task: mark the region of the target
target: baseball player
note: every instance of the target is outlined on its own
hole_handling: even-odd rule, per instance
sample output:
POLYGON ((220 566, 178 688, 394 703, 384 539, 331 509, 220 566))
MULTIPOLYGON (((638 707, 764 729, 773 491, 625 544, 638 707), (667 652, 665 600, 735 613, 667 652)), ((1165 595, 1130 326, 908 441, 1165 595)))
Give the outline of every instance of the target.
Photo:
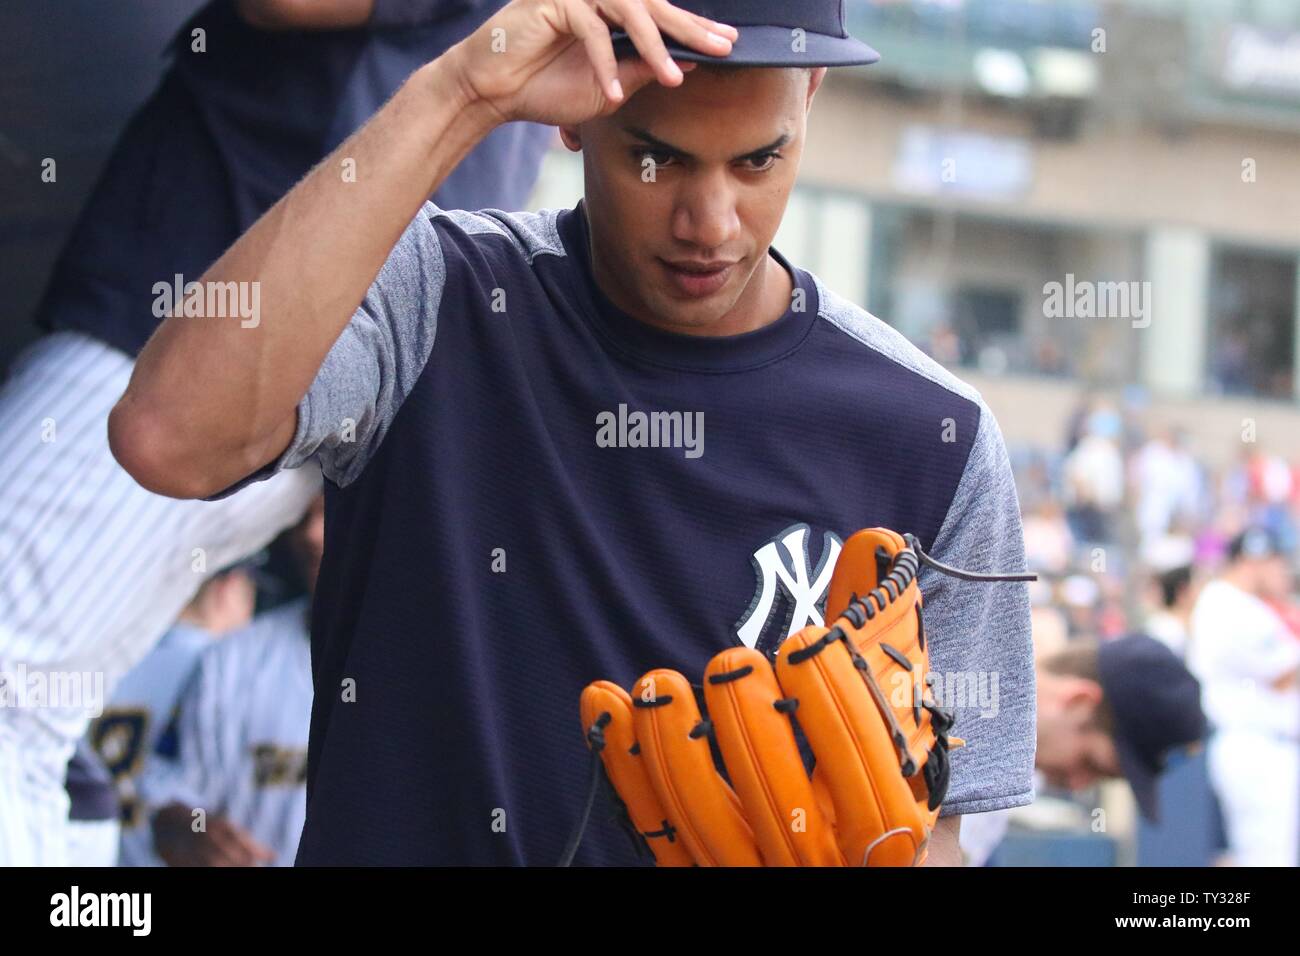
MULTIPOLYGON (((770 247, 796 177, 812 101, 830 66, 872 63, 878 54, 845 31, 841 1, 516 0, 411 78, 375 118, 242 237, 205 278, 261 282, 265 320, 256 331, 169 318, 150 341, 109 424, 114 454, 144 486, 172 495, 216 497, 314 458, 325 471, 327 546, 313 616, 314 703, 300 864, 554 864, 583 811, 590 762, 578 726, 578 697, 588 681, 606 677, 625 686, 652 664, 697 674, 717 651, 742 644, 768 654, 801 627, 821 623, 830 572, 849 534, 870 525, 910 532, 939 561, 979 573, 1023 568, 1019 504, 999 427, 980 397, 889 328, 770 247), (516 118, 553 124, 585 161, 585 198, 573 208, 531 214, 446 211, 424 200, 487 131, 516 118), (350 187, 337 182, 330 165, 346 155, 370 173, 350 187)), ((1026 587, 941 578, 926 568, 920 580, 933 670, 997 678, 998 707, 959 707, 947 802, 929 845, 929 863, 957 865, 960 815, 1030 802, 1035 702, 1026 587)), ((592 815, 576 864, 634 863, 633 846, 605 814, 592 815)))
POLYGON ((1243 866, 1295 866, 1300 863, 1300 647, 1285 622, 1265 600, 1290 591, 1292 578, 1287 551, 1272 531, 1253 526, 1232 539, 1227 567, 1203 588, 1192 612, 1188 663, 1203 685, 1206 712, 1212 726, 1207 752, 1209 777, 1223 813, 1229 852, 1235 864, 1243 866))
MULTIPOLYGON (((126 387, 138 352, 158 324, 224 249, 266 209, 386 100, 410 71, 463 38, 499 3, 461 0, 339 0, 325 5, 290 0, 211 0, 182 28, 169 49, 173 61, 159 88, 127 126, 56 267, 38 315, 46 334, 17 359, 0 394, 0 466, 6 476, 5 504, 0 510, 0 685, 11 699, 33 684, 74 689, 0 708, 0 864, 61 864, 68 805, 62 782, 71 750, 116 683, 162 635, 206 576, 256 551, 297 519, 320 488, 319 473, 306 468, 219 503, 181 501, 144 491, 112 460, 107 439, 107 413, 126 387)), ((522 204, 530 190, 551 131, 517 123, 485 137, 456 175, 439 183, 438 202, 453 206, 522 204)), ((257 282, 219 290, 212 314, 249 332, 260 320, 257 282)), ((340 156, 333 170, 340 182, 361 186, 369 172, 340 156)))
MULTIPOLYGON (((1142 815, 1153 822, 1159 818, 1158 779, 1171 752, 1202 740, 1206 729, 1198 682, 1170 649, 1154 638, 1138 634, 1103 642, 1079 639, 1041 658, 1037 666, 1037 723, 1035 771, 1049 784, 1067 790, 1083 790, 1106 778, 1127 779, 1142 815)), ((966 817, 960 839, 969 866, 983 866, 1001 842, 1009 825, 1009 810, 966 817)))
MULTIPOLYGON (((305 813, 307 743, 312 694, 308 624, 309 598, 301 598, 258 616, 250 627, 205 650, 181 704, 174 757, 151 760, 140 785, 157 811, 152 817, 152 834, 159 853, 170 865, 293 865, 305 813), (203 826, 195 827, 195 810, 203 810, 203 826)), ((302 521, 289 534, 291 548, 309 596, 313 592, 324 542, 324 504, 318 497, 302 521)))
POLYGON ((245 627, 251 621, 257 592, 252 577, 240 566, 207 579, 175 623, 146 657, 122 678, 103 713, 92 721, 86 736, 113 776, 121 809, 121 844, 118 864, 125 866, 162 865, 153 848, 147 820, 148 809, 137 788, 147 759, 158 749, 174 718, 182 691, 192 678, 203 650, 219 637, 245 627))

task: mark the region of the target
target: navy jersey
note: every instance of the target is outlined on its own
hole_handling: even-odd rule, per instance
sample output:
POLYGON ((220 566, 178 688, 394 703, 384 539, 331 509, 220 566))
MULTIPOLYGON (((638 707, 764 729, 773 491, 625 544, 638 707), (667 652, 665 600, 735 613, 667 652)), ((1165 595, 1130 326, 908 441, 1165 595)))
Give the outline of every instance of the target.
MULTIPOLYGON (((447 212, 428 204, 406 231, 298 408, 298 430, 288 450, 253 479, 317 457, 328 479, 326 548, 313 617, 314 706, 310 745, 308 813, 298 859, 301 864, 554 864, 581 812, 589 767, 577 705, 584 684, 605 677, 628 687, 652 666, 675 667, 697 681, 710 656, 739 642, 771 652, 787 635, 821 619, 831 569, 844 538, 867 525, 912 532, 939 560, 978 572, 1024 568, 1019 507, 1000 431, 980 397, 882 323, 771 251, 795 281, 791 307, 778 321, 746 334, 716 339, 658 331, 616 310, 592 281, 584 204, 573 209, 529 214, 447 212)), ((1035 710, 1027 590, 1022 584, 976 584, 922 574, 933 671, 951 679, 935 695, 958 712, 955 733, 969 742, 953 755, 947 813, 979 812, 1030 802, 1035 710)), ((605 806, 595 814, 576 862, 620 865, 638 860, 605 806)))
MULTIPOLYGON (((195 281, 268 208, 381 106, 410 74, 470 33, 505 0, 380 0, 366 28, 325 31, 267 31, 255 29, 237 15, 232 0, 213 0, 182 27, 167 51, 173 61, 158 90, 127 125, 58 261, 36 316, 42 328, 80 330, 134 356, 158 324, 156 284, 195 281)), ((493 130, 463 162, 432 198, 447 207, 521 206, 527 201, 553 130, 534 124, 515 123, 493 130)))

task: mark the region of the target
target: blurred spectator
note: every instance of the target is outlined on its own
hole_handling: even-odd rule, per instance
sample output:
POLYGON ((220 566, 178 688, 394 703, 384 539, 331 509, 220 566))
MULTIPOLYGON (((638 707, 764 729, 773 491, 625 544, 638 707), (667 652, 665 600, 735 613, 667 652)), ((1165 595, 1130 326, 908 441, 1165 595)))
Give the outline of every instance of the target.
POLYGON ((1053 601, 1053 585, 1041 577, 1038 581, 1032 582, 1029 586, 1031 605, 1031 631, 1036 661, 1063 648, 1069 640, 1069 624, 1065 614, 1053 601))
POLYGON ((1023 517, 1023 524, 1027 565, 1030 570, 1054 576, 1066 573, 1069 569, 1074 551, 1074 540, 1060 504, 1052 499, 1045 497, 1034 510, 1023 517))
POLYGON ((288 536, 308 596, 258 616, 250 627, 206 650, 181 703, 175 760, 153 760, 146 770, 142 788, 158 809, 152 824, 158 854, 172 866, 293 864, 306 811, 306 757, 312 698, 309 625, 310 611, 324 545, 324 499, 320 496, 288 536), (194 820, 203 819, 204 827, 195 829, 194 820))
POLYGON ((1144 545, 1165 536, 1179 519, 1192 520, 1196 516, 1202 496, 1202 477, 1199 467, 1187 447, 1185 432, 1173 429, 1163 429, 1139 449, 1131 462, 1130 474, 1133 487, 1137 526, 1144 545))
POLYGON ((1065 353, 1057 341, 1045 338, 1040 340, 1035 344, 1033 352, 1033 366, 1035 371, 1041 374, 1056 376, 1062 376, 1068 374, 1070 370, 1065 353))
POLYGON ((1212 352, 1210 377, 1222 392, 1229 395, 1252 394, 1254 390, 1249 367, 1249 341, 1241 331, 1230 329, 1221 329, 1216 337, 1215 346, 1212 352))
MULTIPOLYGON (((1128 780, 1143 816, 1156 820, 1159 812, 1156 783, 1170 751, 1199 741, 1205 733, 1205 718, 1200 705, 1200 690, 1194 677, 1164 646, 1146 636, 1133 635, 1107 642, 1075 641, 1037 661, 1037 745, 1035 765, 1039 783, 1074 791, 1083 790, 1105 779, 1122 777, 1128 780)), ((981 866, 1002 839, 1011 811, 964 816, 960 839, 969 865, 981 866)))
POLYGON ((1067 508, 1066 515, 1075 538, 1084 543, 1107 543, 1112 540, 1114 519, 1124 499, 1124 466, 1120 443, 1122 422, 1118 412, 1108 405, 1102 405, 1089 415, 1084 435, 1064 462, 1064 496, 1067 508))
POLYGON ((1094 394, 1085 394, 1074 408, 1066 422, 1065 446, 1064 451, 1067 455, 1074 450, 1085 436, 1089 417, 1092 413, 1099 399, 1094 394))
POLYGON ((1300 643, 1264 598, 1289 592, 1291 577, 1286 551, 1272 531, 1254 526, 1236 537, 1229 548, 1229 563, 1219 577, 1205 585, 1192 614, 1188 662, 1204 686, 1206 710, 1213 726, 1208 756, 1210 778, 1223 810, 1231 856, 1236 864, 1294 866, 1300 863, 1300 643))
POLYGON ((931 330, 927 350, 931 357, 946 367, 953 368, 960 364, 962 359, 962 348, 960 340, 957 334, 949 323, 940 323, 931 330))
POLYGON ((1244 481, 1239 479, 1238 486, 1244 488, 1249 523, 1264 527, 1278 536, 1284 546, 1293 547, 1295 542, 1295 527, 1289 509, 1295 491, 1291 466, 1282 458, 1261 449, 1252 449, 1246 454, 1243 461, 1244 481))
POLYGON ((1070 638, 1090 638, 1097 636, 1097 609, 1102 595, 1096 578, 1081 574, 1074 574, 1060 581, 1057 590, 1057 598, 1065 611, 1070 638))
POLYGON ((174 727, 170 727, 182 691, 193 675, 201 653, 216 638, 247 625, 253 614, 256 592, 251 574, 242 566, 220 573, 204 583, 173 626, 144 660, 123 677, 102 715, 92 721, 86 737, 112 775, 121 808, 120 866, 162 865, 153 851, 152 837, 147 824, 150 811, 138 792, 139 778, 147 759, 160 748, 165 752, 174 746, 174 727))
POLYGON ((1186 653, 1192 612, 1199 592, 1191 564, 1171 568, 1152 577, 1151 584, 1154 599, 1149 603, 1154 606, 1147 615, 1143 626, 1145 633, 1160 641, 1181 659, 1186 653))

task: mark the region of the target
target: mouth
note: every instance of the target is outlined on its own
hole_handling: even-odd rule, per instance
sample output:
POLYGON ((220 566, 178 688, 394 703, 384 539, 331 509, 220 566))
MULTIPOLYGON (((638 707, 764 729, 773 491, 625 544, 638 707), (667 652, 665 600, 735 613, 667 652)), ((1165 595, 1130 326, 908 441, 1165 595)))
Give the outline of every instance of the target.
POLYGON ((672 261, 658 259, 659 264, 664 271, 671 285, 685 298, 704 298, 714 294, 726 284, 737 264, 736 262, 722 261, 705 262, 685 260, 672 261))

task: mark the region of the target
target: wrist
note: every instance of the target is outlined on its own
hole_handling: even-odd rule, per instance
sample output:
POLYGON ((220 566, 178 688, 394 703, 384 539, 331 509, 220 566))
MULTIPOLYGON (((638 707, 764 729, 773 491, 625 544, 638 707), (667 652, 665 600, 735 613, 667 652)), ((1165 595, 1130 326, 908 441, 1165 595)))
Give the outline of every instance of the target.
POLYGON ((450 48, 441 56, 422 67, 419 72, 424 93, 430 102, 447 104, 458 119, 480 129, 483 135, 510 120, 503 113, 476 89, 463 67, 466 41, 462 40, 450 48))

